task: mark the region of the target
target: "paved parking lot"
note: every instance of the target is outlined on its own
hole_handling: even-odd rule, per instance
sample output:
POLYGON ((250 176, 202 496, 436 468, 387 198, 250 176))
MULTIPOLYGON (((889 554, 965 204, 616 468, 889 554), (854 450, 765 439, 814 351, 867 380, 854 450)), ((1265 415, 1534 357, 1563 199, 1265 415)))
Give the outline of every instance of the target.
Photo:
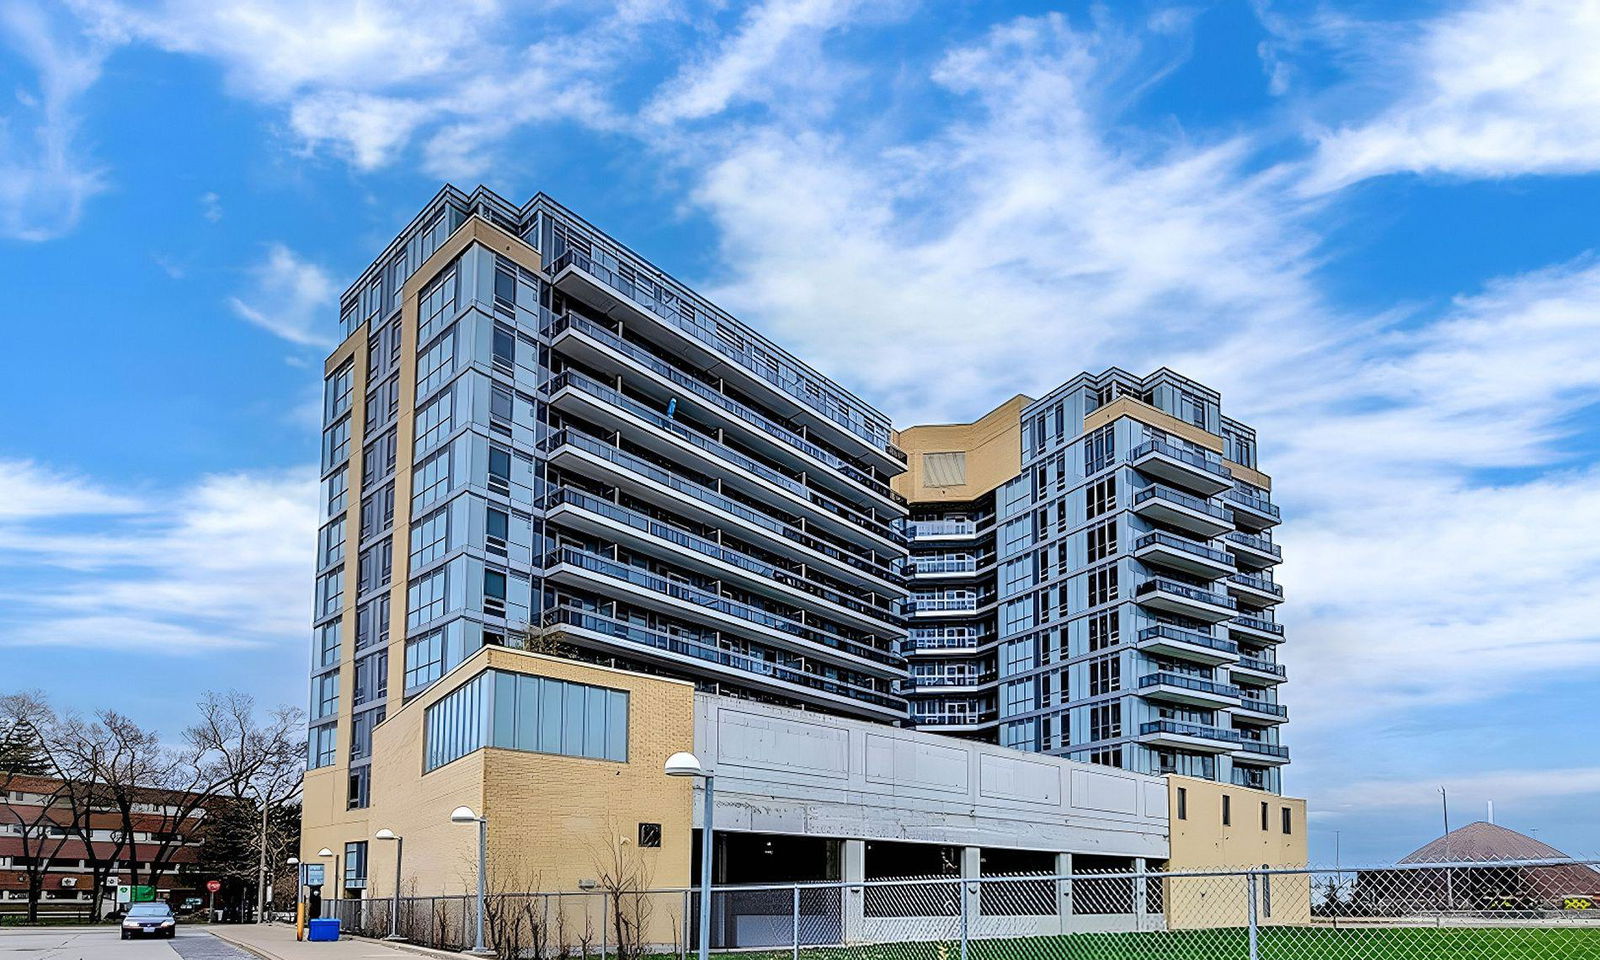
POLYGON ((0 958, 7 960, 178 960, 255 960, 251 955, 211 935, 201 928, 180 925, 175 939, 143 939, 122 941, 115 925, 44 928, 0 928, 0 958))

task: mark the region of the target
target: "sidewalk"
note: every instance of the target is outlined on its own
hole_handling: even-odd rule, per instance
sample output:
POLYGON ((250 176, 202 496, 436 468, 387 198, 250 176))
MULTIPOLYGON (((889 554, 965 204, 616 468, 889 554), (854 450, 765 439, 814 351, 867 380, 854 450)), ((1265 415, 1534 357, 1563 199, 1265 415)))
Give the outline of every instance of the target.
POLYGON ((377 940, 345 937, 336 942, 296 942, 293 924, 258 924, 216 925, 205 928, 209 933, 264 960, 418 960, 419 955, 444 960, 463 960, 465 955, 404 944, 392 944, 377 940))

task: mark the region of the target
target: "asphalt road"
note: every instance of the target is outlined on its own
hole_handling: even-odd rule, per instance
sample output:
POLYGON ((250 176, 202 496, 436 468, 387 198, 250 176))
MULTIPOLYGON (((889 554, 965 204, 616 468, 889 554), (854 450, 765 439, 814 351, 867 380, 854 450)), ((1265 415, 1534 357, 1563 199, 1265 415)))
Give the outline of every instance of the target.
POLYGON ((195 927, 180 924, 175 939, 141 939, 121 941, 116 925, 43 928, 0 928, 0 958, 7 960, 180 960, 255 960, 250 955, 195 927))

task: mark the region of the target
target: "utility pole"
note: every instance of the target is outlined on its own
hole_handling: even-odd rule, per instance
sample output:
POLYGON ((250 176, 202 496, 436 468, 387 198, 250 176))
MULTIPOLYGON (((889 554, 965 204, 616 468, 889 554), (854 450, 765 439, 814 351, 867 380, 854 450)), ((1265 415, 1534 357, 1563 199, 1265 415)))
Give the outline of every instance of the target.
MULTIPOLYGON (((1445 857, 1447 862, 1452 860, 1453 856, 1450 850, 1450 842, 1448 838, 1450 833, 1447 793, 1445 786, 1440 786, 1440 790, 1443 816, 1445 848, 1445 857)), ((1453 909, 1453 870, 1447 866, 1445 871, 1446 887, 1446 910, 1453 909)))
POLYGON ((266 907, 268 823, 269 806, 265 798, 258 792, 258 801, 261 806, 261 826, 259 848, 258 882, 256 894, 257 903, 256 924, 265 922, 266 907))

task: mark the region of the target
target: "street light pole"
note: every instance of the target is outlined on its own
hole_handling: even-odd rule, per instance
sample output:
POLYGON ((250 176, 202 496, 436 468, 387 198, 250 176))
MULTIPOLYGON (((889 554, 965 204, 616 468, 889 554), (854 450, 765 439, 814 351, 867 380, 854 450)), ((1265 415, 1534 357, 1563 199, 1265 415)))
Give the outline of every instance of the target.
POLYGON ((392 840, 396 842, 395 878, 391 905, 390 930, 386 939, 390 941, 403 941, 407 938, 398 935, 398 920, 401 892, 403 852, 403 836, 397 835, 391 830, 384 828, 376 832, 375 838, 381 840, 392 840))
POLYGON ((714 774, 705 771, 697 757, 691 753, 680 752, 672 755, 665 763, 664 770, 667 776, 694 777, 704 780, 704 804, 701 851, 701 868, 698 960, 708 960, 709 954, 713 853, 714 817, 714 774))
POLYGON ((264 798, 258 794, 258 801, 262 807, 261 814, 260 851, 258 871, 257 902, 256 923, 263 923, 266 910, 267 872, 268 806, 264 798))
POLYGON ((477 905, 474 948, 470 952, 476 955, 485 955, 489 953, 485 946, 484 929, 486 906, 487 832, 487 816, 477 816, 469 807, 461 806, 453 811, 450 817, 451 822, 460 824, 476 823, 478 828, 478 852, 477 905))

